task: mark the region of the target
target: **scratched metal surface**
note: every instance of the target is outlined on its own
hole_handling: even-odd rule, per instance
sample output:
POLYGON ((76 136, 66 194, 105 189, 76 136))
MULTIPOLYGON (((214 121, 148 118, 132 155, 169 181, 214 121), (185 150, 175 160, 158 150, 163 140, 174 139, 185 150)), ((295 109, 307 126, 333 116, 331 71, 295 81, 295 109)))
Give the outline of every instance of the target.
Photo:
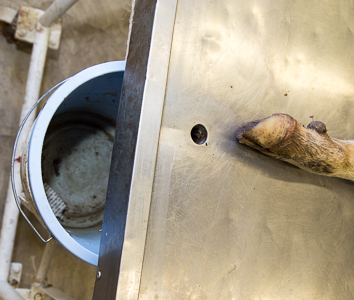
POLYGON ((177 9, 161 130, 140 288, 139 299, 354 299, 354 186, 352 182, 309 174, 285 163, 274 160, 236 143, 234 135, 236 129, 247 121, 268 116, 276 112, 288 113, 306 125, 313 119, 325 122, 331 136, 341 138, 354 138, 354 98, 353 1, 328 0, 319 2, 302 0, 289 1, 179 0, 177 9), (207 144, 196 145, 190 137, 191 128, 198 123, 203 124, 208 131, 207 144))

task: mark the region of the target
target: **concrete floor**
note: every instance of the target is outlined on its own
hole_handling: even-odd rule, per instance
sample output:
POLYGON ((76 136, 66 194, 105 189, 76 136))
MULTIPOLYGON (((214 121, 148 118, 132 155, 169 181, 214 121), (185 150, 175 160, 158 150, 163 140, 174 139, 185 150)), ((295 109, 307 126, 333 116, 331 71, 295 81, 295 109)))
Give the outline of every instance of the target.
MULTIPOLYGON (((115 60, 124 60, 129 26, 130 0, 108 0, 102 1, 87 0, 76 3, 63 17, 63 28, 60 49, 56 51, 49 51, 41 90, 42 94, 57 83, 92 65, 115 60)), ((20 114, 24 93, 31 52, 31 47, 20 47, 13 43, 8 43, 4 36, 0 36, 0 89, 1 93, 0 102, 0 219, 3 214, 3 208, 9 180, 10 162, 13 144, 18 128, 20 114)), ((55 253, 48 276, 48 283, 62 290, 75 299, 83 300, 92 298, 96 268, 78 259, 59 245, 55 253)), ((29 288, 38 267, 44 248, 43 244, 22 217, 20 218, 12 262, 21 262, 23 266, 21 288, 29 288)), ((50 5, 52 1, 40 0, 23 1, 15 0, 0 0, 0 5, 9 7, 18 10, 20 5, 25 4, 44 10, 50 5)))

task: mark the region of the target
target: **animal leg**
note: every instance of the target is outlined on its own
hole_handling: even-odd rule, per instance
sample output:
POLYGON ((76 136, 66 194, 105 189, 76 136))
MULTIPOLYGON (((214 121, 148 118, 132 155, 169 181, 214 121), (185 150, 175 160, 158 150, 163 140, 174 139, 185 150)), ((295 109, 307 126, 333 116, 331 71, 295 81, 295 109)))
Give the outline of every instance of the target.
POLYGON ((289 115, 278 113, 264 119, 252 121, 237 130, 236 137, 239 142, 259 151, 268 156, 288 162, 302 169, 315 174, 337 177, 354 180, 354 141, 345 141, 329 137, 324 123, 316 121, 309 124, 306 128, 289 115))

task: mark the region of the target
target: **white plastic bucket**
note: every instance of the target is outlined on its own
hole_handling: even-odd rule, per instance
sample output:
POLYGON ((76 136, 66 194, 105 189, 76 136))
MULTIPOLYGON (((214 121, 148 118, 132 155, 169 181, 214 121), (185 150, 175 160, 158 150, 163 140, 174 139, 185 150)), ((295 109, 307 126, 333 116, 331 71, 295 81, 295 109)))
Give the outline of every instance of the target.
POLYGON ((72 77, 59 87, 49 98, 36 119, 30 133, 21 162, 21 176, 27 204, 35 205, 33 211, 58 242, 79 258, 93 265, 97 265, 100 241, 104 205, 115 129, 115 125, 125 67, 125 61, 118 61, 105 63, 88 68, 72 77))

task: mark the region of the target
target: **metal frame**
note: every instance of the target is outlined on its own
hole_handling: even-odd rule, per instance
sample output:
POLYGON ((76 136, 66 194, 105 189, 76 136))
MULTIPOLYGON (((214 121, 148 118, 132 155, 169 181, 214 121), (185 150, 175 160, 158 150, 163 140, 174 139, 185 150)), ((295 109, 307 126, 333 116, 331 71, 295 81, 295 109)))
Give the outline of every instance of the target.
POLYGON ((125 235, 126 222, 129 200, 131 189, 139 123, 145 86, 154 15, 157 0, 137 0, 135 6, 133 24, 130 37, 130 44, 120 101, 116 126, 116 132, 113 149, 110 174, 109 178, 102 231, 98 267, 98 271, 93 296, 94 300, 102 299, 106 300, 115 299, 117 291, 117 285, 121 264, 121 260, 125 235))
POLYGON ((177 0, 169 0, 157 2, 150 51, 147 70, 137 142, 129 202, 125 233, 125 237, 121 262, 121 267, 118 282, 116 299, 128 300, 138 299, 143 260, 150 208, 160 133, 168 72, 169 62, 177 4, 177 0))
MULTIPOLYGON (((0 237, 0 297, 4 299, 18 300, 23 299, 13 288, 8 282, 8 277, 10 270, 10 266, 16 233, 19 212, 12 193, 12 184, 9 182, 6 199, 0 237)), ((24 102, 22 107, 20 120, 23 120, 29 110, 39 98, 40 88, 43 75, 50 35, 50 28, 45 26, 38 20, 36 23, 36 30, 27 80, 24 102)), ((49 10, 42 15, 43 21, 46 16, 46 21, 49 26, 60 16, 66 12, 77 0, 55 0, 49 10), (56 14, 52 13, 56 10, 56 14)), ((28 117, 27 125, 23 130, 22 136, 18 141, 18 147, 15 157, 19 157, 25 142, 25 137, 30 130, 30 126, 34 119, 34 114, 28 117)), ((0 9, 1 19, 7 22, 12 23, 14 19, 15 12, 2 7, 0 9)), ((20 173, 20 164, 17 160, 14 166, 12 164, 12 171, 15 175, 16 186, 21 186, 20 173)))
MULTIPOLYGON (((141 72, 147 74, 146 79, 135 73, 145 85, 145 92, 149 93, 148 85, 158 81, 166 86, 161 132, 158 141, 148 124, 143 122, 146 111, 141 110, 140 120, 130 119, 140 125, 132 173, 126 182, 125 207, 127 215, 121 236, 122 249, 106 248, 107 258, 118 261, 117 277, 118 285, 105 286, 111 291, 95 299, 214 299, 303 298, 314 296, 336 299, 341 292, 349 298, 353 290, 350 253, 352 249, 353 207, 350 198, 352 188, 349 182, 315 176, 260 155, 236 143, 235 130, 248 121, 280 111, 301 116, 304 124, 311 114, 320 113, 331 121, 331 127, 343 134, 345 125, 350 125, 347 100, 353 98, 350 76, 352 56, 341 59, 349 53, 352 36, 344 35, 352 24, 342 18, 350 5, 333 8, 328 6, 319 11, 317 6, 301 1, 290 4, 286 1, 277 1, 277 9, 260 1, 249 2, 186 0, 178 2, 178 13, 173 34, 173 48, 168 69, 168 86, 162 77, 150 76, 149 70, 159 64, 160 51, 153 62, 154 32, 158 25, 159 14, 155 15, 149 61, 141 61, 141 72), (190 134, 195 124, 204 124, 209 133, 205 144, 193 143, 190 134), (156 166, 151 167, 149 159, 157 153, 148 146, 150 142, 159 144, 156 166), (340 124, 333 103, 341 104, 340 124), (156 169, 154 182, 148 180, 150 170, 156 169), (330 38, 343 37, 332 44, 330 38), (147 238, 144 229, 149 221, 147 238), (143 268, 138 264, 143 259, 143 268)), ((125 158, 123 136, 116 148, 122 156, 114 156, 112 160, 125 158)), ((117 221, 112 210, 110 234, 117 234, 117 221)), ((141 104, 138 100, 137 106, 156 101, 154 93, 145 98, 145 93, 141 104)), ((115 178, 110 184, 118 184, 120 169, 112 168, 115 178)), ((132 39, 130 49, 135 50, 143 45, 132 39)), ((151 113, 149 122, 158 123, 157 116, 151 113)), ((102 287, 105 270, 100 268, 102 287)), ((164 41, 166 37, 162 34, 159 38, 164 41)))

